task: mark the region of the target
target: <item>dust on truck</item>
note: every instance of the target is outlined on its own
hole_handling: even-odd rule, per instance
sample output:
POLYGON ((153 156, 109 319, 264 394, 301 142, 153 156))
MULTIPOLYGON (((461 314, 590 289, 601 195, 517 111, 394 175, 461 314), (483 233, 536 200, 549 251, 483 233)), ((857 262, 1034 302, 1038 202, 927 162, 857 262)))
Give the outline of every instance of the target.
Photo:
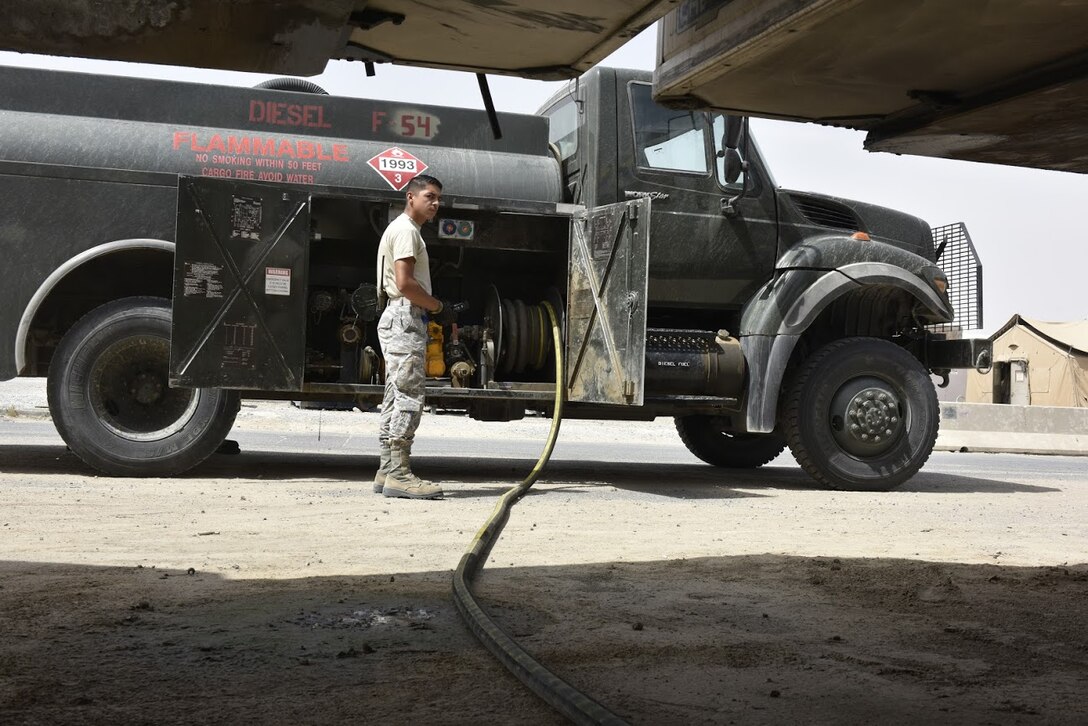
POLYGON ((0 74, 0 242, 9 267, 0 307, 0 378, 46 375, 50 413, 67 446, 89 465, 110 475, 167 476, 187 471, 215 451, 229 434, 242 397, 345 401, 366 409, 381 402, 383 374, 376 333, 375 256, 380 233, 403 206, 403 188, 411 176, 426 171, 445 182, 444 205, 436 222, 424 227, 436 296, 468 303, 455 326, 429 325, 428 405, 500 422, 553 409, 555 356, 546 301, 559 315, 568 417, 631 421, 673 416, 681 439, 697 457, 718 467, 757 468, 790 447, 801 466, 820 483, 833 488, 886 490, 910 478, 929 457, 937 436, 939 411, 930 373, 985 364, 986 341, 951 340, 934 330, 954 317, 929 226, 913 216, 864 203, 778 188, 740 118, 655 105, 649 73, 598 67, 554 96, 537 115, 499 114, 500 139, 483 111, 332 97, 299 83, 282 88, 239 88, 10 68, 0 74))

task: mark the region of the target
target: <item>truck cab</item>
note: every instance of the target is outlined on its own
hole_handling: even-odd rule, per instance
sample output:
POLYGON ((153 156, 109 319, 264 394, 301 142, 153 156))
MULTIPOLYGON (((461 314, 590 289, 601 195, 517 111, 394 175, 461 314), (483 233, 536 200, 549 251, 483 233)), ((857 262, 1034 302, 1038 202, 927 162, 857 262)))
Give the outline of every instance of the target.
MULTIPOLYGON (((652 199, 648 278, 648 329, 724 330, 743 347, 746 371, 736 407, 676 416, 681 435, 696 456, 723 465, 753 462, 776 450, 790 426, 795 432, 791 445, 801 449, 800 423, 781 420, 790 389, 813 354, 833 342, 856 337, 864 349, 879 340, 897 347, 884 349, 899 359, 904 351, 938 371, 986 360, 986 345, 980 341, 945 342, 933 329, 954 318, 930 226, 914 216, 861 202, 778 188, 743 120, 723 114, 664 107, 652 100, 651 74, 599 67, 554 96, 544 107, 570 199, 591 207, 636 198, 652 199), (726 446, 740 450, 735 454, 722 453, 726 446)), ((825 445, 847 446, 847 463, 873 452, 869 437, 898 438, 899 427, 858 427, 858 442, 848 433, 825 445)), ((903 407, 902 396, 872 380, 860 390, 862 404, 870 393, 903 407)), ((848 420, 852 395, 836 402, 833 421, 848 420)), ((842 343, 834 359, 851 357, 855 344, 842 343)), ((655 364, 647 358, 648 376, 655 364)))
POLYGON ((651 326, 667 325, 672 311, 690 321, 709 310, 716 326, 730 327, 721 314, 730 311, 735 317, 757 289, 771 276, 778 254, 778 224, 774 184, 754 144, 746 144, 746 166, 739 177, 727 180, 723 145, 726 115, 666 108, 653 101, 651 75, 647 72, 598 67, 549 101, 541 111, 550 120, 550 139, 559 151, 564 182, 572 202, 591 208, 635 199, 650 198, 652 213, 648 302, 653 310, 651 326), (740 195, 738 214, 727 216, 720 211, 722 203, 740 195))

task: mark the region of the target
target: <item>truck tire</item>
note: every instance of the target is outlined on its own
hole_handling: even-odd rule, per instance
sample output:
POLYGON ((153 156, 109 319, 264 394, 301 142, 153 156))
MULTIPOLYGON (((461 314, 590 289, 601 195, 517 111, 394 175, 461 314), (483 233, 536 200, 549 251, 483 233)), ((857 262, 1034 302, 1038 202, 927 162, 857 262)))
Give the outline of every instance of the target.
POLYGON ((91 467, 112 476, 173 476, 196 466, 216 450, 232 427, 241 402, 236 392, 216 389, 171 389, 168 384, 171 317, 169 302, 163 298, 131 297, 104 304, 80 319, 62 339, 50 363, 47 387, 49 409, 59 433, 72 451, 91 467))
POLYGON ((920 469, 933 451, 939 426, 939 409, 935 389, 925 368, 909 352, 889 341, 872 338, 849 338, 830 343, 804 362, 786 393, 783 421, 787 442, 798 463, 814 479, 831 489, 886 492, 906 481, 920 469))
POLYGON ((719 424, 718 417, 705 415, 675 417, 675 425, 681 439, 689 451, 704 462, 719 467, 745 469, 757 468, 769 462, 779 455, 786 447, 786 440, 778 434, 733 433, 724 431, 719 424))

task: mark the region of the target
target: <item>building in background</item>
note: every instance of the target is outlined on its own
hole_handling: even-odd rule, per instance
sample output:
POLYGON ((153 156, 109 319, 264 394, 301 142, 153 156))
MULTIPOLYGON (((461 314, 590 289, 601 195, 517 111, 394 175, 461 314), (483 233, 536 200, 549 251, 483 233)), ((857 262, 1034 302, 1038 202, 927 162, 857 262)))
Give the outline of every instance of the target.
POLYGON ((1032 320, 1016 315, 992 335, 994 363, 992 369, 984 374, 973 370, 967 372, 966 401, 976 403, 1002 403, 1018 405, 1057 406, 1088 408, 1088 320, 1055 323, 1032 320))

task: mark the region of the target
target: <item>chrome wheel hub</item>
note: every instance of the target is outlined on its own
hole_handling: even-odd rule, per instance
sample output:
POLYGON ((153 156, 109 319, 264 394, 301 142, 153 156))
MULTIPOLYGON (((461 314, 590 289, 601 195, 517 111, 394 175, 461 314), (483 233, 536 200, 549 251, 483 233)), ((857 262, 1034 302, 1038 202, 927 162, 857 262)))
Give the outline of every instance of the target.
POLYGON ((841 447, 849 453, 860 456, 870 456, 882 453, 892 447, 904 433, 905 427, 902 401, 894 388, 884 381, 871 377, 866 377, 847 382, 836 394, 832 402, 830 413, 830 423, 833 435, 841 447))

